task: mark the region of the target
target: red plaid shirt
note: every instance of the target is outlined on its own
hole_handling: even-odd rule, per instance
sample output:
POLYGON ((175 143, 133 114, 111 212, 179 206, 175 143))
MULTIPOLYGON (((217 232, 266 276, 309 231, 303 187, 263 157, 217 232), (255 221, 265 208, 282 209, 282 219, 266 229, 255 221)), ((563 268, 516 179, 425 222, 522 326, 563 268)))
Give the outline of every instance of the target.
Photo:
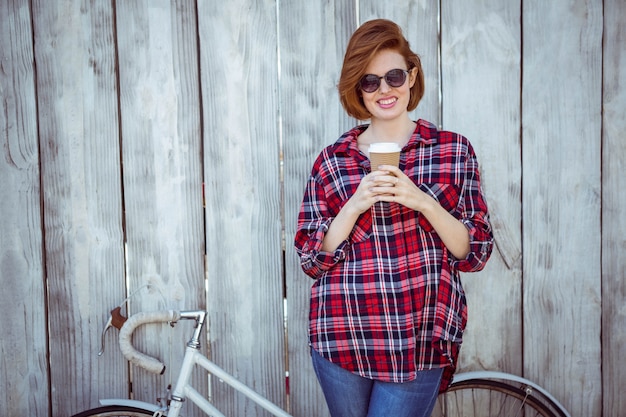
POLYGON ((470 252, 465 260, 454 259, 423 215, 396 203, 378 202, 360 216, 349 237, 332 253, 321 251, 322 242, 329 225, 345 203, 355 192, 361 180, 370 170, 369 160, 357 148, 357 138, 368 126, 358 126, 341 136, 336 143, 324 149, 315 161, 305 192, 299 215, 295 244, 304 272, 316 280, 311 290, 309 336, 311 346, 324 357, 348 370, 368 378, 385 381, 402 382, 414 379, 418 370, 447 367, 441 389, 446 388, 454 370, 467 316, 465 298, 458 271, 468 272, 482 269, 490 256, 493 245, 493 237, 488 218, 487 206, 481 190, 477 160, 470 142, 459 134, 437 130, 435 126, 419 119, 415 132, 401 152, 400 167, 419 188, 434 198, 447 210, 467 227, 470 237, 470 252))

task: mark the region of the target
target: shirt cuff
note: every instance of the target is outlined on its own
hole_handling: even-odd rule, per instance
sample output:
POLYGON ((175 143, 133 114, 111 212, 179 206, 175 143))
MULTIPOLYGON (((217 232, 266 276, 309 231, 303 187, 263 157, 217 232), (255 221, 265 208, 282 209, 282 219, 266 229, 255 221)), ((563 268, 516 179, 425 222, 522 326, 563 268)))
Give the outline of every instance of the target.
POLYGON ((478 227, 470 220, 464 220, 463 223, 468 229, 470 237, 470 251, 466 258, 461 260, 454 259, 451 263, 451 266, 457 270, 463 272, 474 272, 482 270, 490 256, 493 249, 493 239, 489 231, 490 230, 484 230, 478 227))
POLYGON ((330 219, 321 225, 309 239, 302 252, 306 254, 301 261, 303 269, 310 277, 318 278, 335 265, 345 259, 350 246, 349 239, 344 240, 333 252, 328 252, 321 249, 326 232, 332 219, 330 219))

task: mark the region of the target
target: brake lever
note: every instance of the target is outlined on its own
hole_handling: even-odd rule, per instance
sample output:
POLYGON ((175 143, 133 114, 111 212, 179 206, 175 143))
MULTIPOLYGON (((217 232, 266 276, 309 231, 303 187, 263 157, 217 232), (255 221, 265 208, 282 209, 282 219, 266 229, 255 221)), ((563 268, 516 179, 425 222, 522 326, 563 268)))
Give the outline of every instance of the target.
POLYGON ((108 328, 114 327, 120 330, 124 323, 126 322, 127 318, 121 314, 121 305, 112 310, 108 320, 102 332, 101 337, 101 348, 99 352, 98 351, 98 356, 102 356, 104 352, 105 348, 105 338, 106 332, 110 329, 108 328))

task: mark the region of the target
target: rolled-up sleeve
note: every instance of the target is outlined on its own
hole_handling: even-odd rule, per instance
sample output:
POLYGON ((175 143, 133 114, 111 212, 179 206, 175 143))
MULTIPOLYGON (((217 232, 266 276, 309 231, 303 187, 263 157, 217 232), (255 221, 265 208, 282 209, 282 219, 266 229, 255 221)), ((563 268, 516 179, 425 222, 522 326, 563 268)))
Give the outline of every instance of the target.
POLYGON ((341 243, 335 251, 327 252, 322 250, 323 240, 334 217, 329 216, 324 190, 311 175, 307 184, 298 217, 298 221, 295 239, 295 248, 300 258, 300 262, 303 270, 306 274, 315 279, 319 278, 336 264, 344 260, 349 244, 348 239, 341 243))
POLYGON ((318 279, 327 271, 337 264, 345 259, 349 243, 348 240, 343 241, 335 251, 331 252, 322 251, 322 244, 325 234, 332 219, 326 219, 316 230, 309 234, 301 233, 298 241, 302 241, 302 245, 296 244, 296 250, 298 253, 303 271, 312 278, 318 279))
POLYGON ((464 260, 453 260, 451 266, 455 269, 462 272, 472 272, 479 271, 483 269, 492 252, 494 243, 492 229, 490 224, 487 204, 481 186, 479 169, 477 159, 471 145, 467 141, 467 156, 465 166, 463 189, 458 211, 461 213, 461 221, 469 231, 470 251, 464 260))
POLYGON ((470 251, 464 260, 453 260, 450 265, 455 269, 462 272, 474 272, 482 270, 490 257, 493 247, 493 239, 490 225, 488 221, 486 213, 480 217, 485 219, 479 221, 466 220, 462 221, 468 230, 470 239, 470 251))

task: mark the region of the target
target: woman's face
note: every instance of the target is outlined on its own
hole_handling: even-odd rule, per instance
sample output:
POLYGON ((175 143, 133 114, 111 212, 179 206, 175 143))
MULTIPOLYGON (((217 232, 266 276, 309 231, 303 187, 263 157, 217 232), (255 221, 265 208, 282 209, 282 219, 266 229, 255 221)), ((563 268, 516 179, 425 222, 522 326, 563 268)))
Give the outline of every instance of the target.
MULTIPOLYGON (((369 93, 365 91, 361 91, 364 104, 367 109, 371 114, 372 122, 376 119, 381 120, 390 121, 406 115, 410 96, 410 89, 413 85, 415 81, 415 68, 407 76, 405 81, 401 86, 397 87, 390 86, 384 78, 380 79, 380 86, 376 91, 369 93)), ((392 50, 384 50, 377 53, 366 69, 365 74, 373 74, 381 78, 391 70, 396 69, 408 70, 406 62, 403 56, 397 52, 392 50)))

